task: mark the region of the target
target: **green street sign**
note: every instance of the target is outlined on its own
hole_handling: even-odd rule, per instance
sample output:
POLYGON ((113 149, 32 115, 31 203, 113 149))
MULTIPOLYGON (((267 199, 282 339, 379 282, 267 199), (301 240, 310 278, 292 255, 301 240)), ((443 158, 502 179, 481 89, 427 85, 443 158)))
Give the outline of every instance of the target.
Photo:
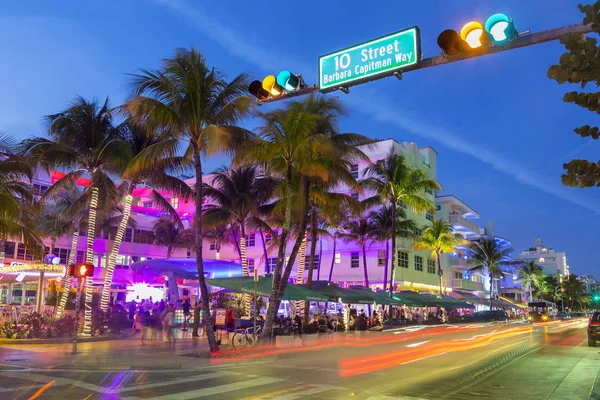
POLYGON ((319 57, 319 87, 321 92, 327 92, 342 87, 347 87, 392 75, 394 72, 408 70, 417 66, 421 60, 420 37, 420 30, 416 26, 392 34, 319 57))

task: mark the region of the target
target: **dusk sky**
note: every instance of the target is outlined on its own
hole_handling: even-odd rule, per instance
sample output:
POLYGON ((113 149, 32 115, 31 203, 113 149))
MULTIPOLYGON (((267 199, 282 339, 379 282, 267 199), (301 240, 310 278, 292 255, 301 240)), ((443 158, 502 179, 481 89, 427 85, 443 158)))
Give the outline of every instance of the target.
MULTIPOLYGON (((438 54, 437 35, 446 28, 458 29, 472 18, 484 22, 488 16, 500 11, 514 18, 516 29, 535 32, 581 21, 582 16, 576 7, 580 0, 478 1, 471 0, 402 2, 330 1, 233 1, 120 0, 88 2, 76 0, 4 2, 0 14, 0 73, 3 78, 0 93, 0 129, 20 138, 44 134, 41 116, 61 111, 74 96, 110 98, 112 105, 120 105, 131 91, 128 75, 140 68, 158 69, 161 58, 172 56, 176 48, 196 46, 212 64, 232 77, 243 71, 257 78, 286 69, 303 74, 307 83, 317 83, 318 56, 415 25, 421 28, 422 50, 426 58, 438 54)), ((496 234, 512 241, 515 252, 531 246, 535 236, 541 236, 547 246, 566 253, 572 273, 600 275, 593 253, 600 213, 599 190, 566 188, 559 183, 563 163, 573 158, 597 159, 597 145, 572 133, 575 126, 597 123, 592 113, 561 101, 566 90, 577 90, 548 79, 547 70, 565 50, 558 41, 406 74, 403 81, 389 78, 351 88, 351 95, 337 94, 348 106, 349 116, 343 119, 342 130, 356 132, 375 138, 387 138, 432 146, 438 153, 438 179, 447 194, 454 194, 481 214, 480 226, 493 219, 496 234)), ((209 171, 226 162, 222 157, 208 160, 209 171)))

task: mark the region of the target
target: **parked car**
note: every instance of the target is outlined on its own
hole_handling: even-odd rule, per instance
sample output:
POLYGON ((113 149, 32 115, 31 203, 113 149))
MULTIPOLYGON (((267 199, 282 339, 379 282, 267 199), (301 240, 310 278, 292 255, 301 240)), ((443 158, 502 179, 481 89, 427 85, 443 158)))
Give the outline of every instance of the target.
POLYGON ((588 346, 595 348, 596 342, 600 341, 600 312, 594 312, 594 314, 590 317, 587 330, 588 334, 588 346))
POLYGON ((555 319, 562 320, 570 319, 571 317, 568 313, 564 312, 558 312, 556 315, 555 319))

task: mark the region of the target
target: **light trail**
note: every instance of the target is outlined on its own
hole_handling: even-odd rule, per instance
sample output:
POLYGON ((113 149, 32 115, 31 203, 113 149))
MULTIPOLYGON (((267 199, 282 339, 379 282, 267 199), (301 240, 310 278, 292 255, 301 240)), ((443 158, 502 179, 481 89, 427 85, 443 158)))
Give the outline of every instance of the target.
POLYGON ((420 346, 429 342, 430 341, 422 341, 424 342, 413 343, 415 344, 410 344, 405 347, 407 347, 411 348, 420 346))
POLYGON ((37 398, 42 395, 44 391, 45 391, 53 385, 56 381, 57 380, 52 380, 45 384, 32 395, 28 400, 33 400, 37 398))
POLYGON ((346 377, 372 372, 379 370, 438 355, 442 353, 459 352, 474 349, 501 339, 510 337, 534 331, 532 327, 525 327, 496 333, 489 336, 477 338, 470 342, 460 343, 447 341, 432 344, 424 348, 405 349, 367 357, 360 357, 343 360, 339 362, 339 376, 346 377))

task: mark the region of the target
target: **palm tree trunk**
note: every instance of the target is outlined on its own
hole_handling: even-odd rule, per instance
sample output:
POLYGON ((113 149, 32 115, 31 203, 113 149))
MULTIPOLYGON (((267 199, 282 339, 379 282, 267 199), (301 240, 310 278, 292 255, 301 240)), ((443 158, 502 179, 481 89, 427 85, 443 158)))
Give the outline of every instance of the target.
POLYGON ((494 309, 493 308, 493 276, 490 272, 490 277, 489 275, 490 281, 490 310, 494 309))
POLYGON ((218 352, 219 348, 214 332, 210 310, 208 291, 205 279, 203 264, 203 246, 202 223, 202 210, 203 190, 201 157, 196 138, 192 138, 191 144, 193 148, 193 160, 196 174, 195 191, 195 204, 196 210, 194 218, 195 220, 195 241, 196 259, 203 314, 203 321, 211 353, 218 352))
MULTIPOLYGON (((56 318, 60 318, 62 316, 70 290, 71 282, 71 277, 67 275, 65 270, 65 281, 63 287, 63 291, 60 297, 57 308, 56 313, 56 318)), ((68 260, 67 265, 74 264, 77 251, 78 238, 79 234, 79 220, 74 225, 74 230, 73 232, 71 249, 68 260)))
MULTIPOLYGON (((316 208, 314 202, 312 203, 311 222, 311 244, 309 260, 309 266, 307 280, 307 287, 311 289, 312 285, 316 248, 318 230, 317 221, 318 221, 316 208)), ((303 324, 307 324, 309 315, 310 303, 309 301, 306 301, 304 305, 304 309, 303 324)))
POLYGON ((5 253, 5 249, 6 239, 2 237, 0 237, 0 267, 3 267, 4 265, 5 253))
MULTIPOLYGON (((305 258, 307 243, 306 237, 304 237, 301 243, 301 245, 298 251, 297 268, 297 280, 299 284, 303 284, 304 278, 305 258)), ((297 314, 303 311, 302 310, 304 303, 303 301, 295 301, 296 309, 297 314)))
MULTIPOLYGON (((243 276, 248 277, 249 273, 247 262, 246 243, 246 238, 245 225, 243 221, 241 221, 240 226, 239 251, 240 256, 240 260, 242 268, 243 276)), ((251 294, 244 294, 243 297, 244 312, 246 316, 250 316, 251 310, 251 294)))
POLYGON ((369 287, 368 271, 367 264, 366 251, 366 247, 364 243, 362 244, 363 262, 363 268, 364 272, 365 286, 368 287, 369 287))
POLYGON ((438 250, 436 250, 437 261, 438 269, 439 289, 439 296, 442 297, 443 297, 443 285, 442 278, 443 272, 441 268, 441 264, 440 251, 438 250))
POLYGON ((265 237, 263 229, 261 227, 260 231, 262 243, 265 266, 264 270, 266 274, 270 273, 269 266, 268 252, 265 240, 265 237))
MULTIPOLYGON (((391 262, 389 282, 390 286, 389 288, 390 298, 393 294, 394 288, 394 275, 396 252, 396 202, 392 197, 391 201, 392 209, 392 241, 391 245, 392 249, 391 248, 392 253, 391 262)), ((390 307, 390 316, 391 314, 391 305, 390 307)))
POLYGON ((322 257, 323 248, 322 247, 322 239, 320 239, 319 242, 319 259, 317 267, 317 281, 320 281, 320 273, 322 257))
MULTIPOLYGON (((123 215, 119 224, 110 254, 109 255, 105 275, 100 306, 102 311, 106 312, 108 308, 108 304, 110 300, 110 289, 111 289, 116 261, 129 219, 131 209, 131 205, 133 197, 131 193, 125 195, 125 202, 123 208, 123 215)), ((132 188, 136 186, 132 183, 132 188)))
POLYGON ((167 248, 167 252, 166 257, 168 259, 172 257, 173 250, 173 246, 171 245, 170 244, 167 248))
POLYGON ((530 280, 528 287, 529 285, 529 302, 533 301, 532 298, 533 298, 532 289, 532 284, 530 280))
POLYGON ((383 291, 385 291, 387 287, 387 277, 388 273, 389 257, 389 240, 386 239, 385 244, 386 244, 385 255, 384 269, 383 276, 383 291))
POLYGON ((286 203, 283 223, 278 252, 278 256, 273 275, 273 286, 268 308, 266 319, 263 329, 263 335, 270 340, 272 333, 274 318, 278 311, 281 299, 278 295, 282 277, 283 265, 285 261, 285 257, 287 240, 291 227, 292 213, 292 192, 293 188, 292 181, 292 167, 288 165, 286 176, 286 203))
MULTIPOLYGON (((86 249, 86 263, 93 264, 93 246, 95 235, 96 219, 97 207, 99 192, 97 187, 91 187, 91 194, 90 205, 88 219, 87 244, 86 249)), ((83 336, 91 336, 92 303, 93 295, 93 277, 85 277, 85 304, 84 321, 83 336)))
POLYGON ((332 275, 335 262, 335 258, 337 243, 337 237, 334 233, 333 242, 332 258, 331 260, 330 269, 328 278, 328 282, 331 282, 332 278, 332 275))

